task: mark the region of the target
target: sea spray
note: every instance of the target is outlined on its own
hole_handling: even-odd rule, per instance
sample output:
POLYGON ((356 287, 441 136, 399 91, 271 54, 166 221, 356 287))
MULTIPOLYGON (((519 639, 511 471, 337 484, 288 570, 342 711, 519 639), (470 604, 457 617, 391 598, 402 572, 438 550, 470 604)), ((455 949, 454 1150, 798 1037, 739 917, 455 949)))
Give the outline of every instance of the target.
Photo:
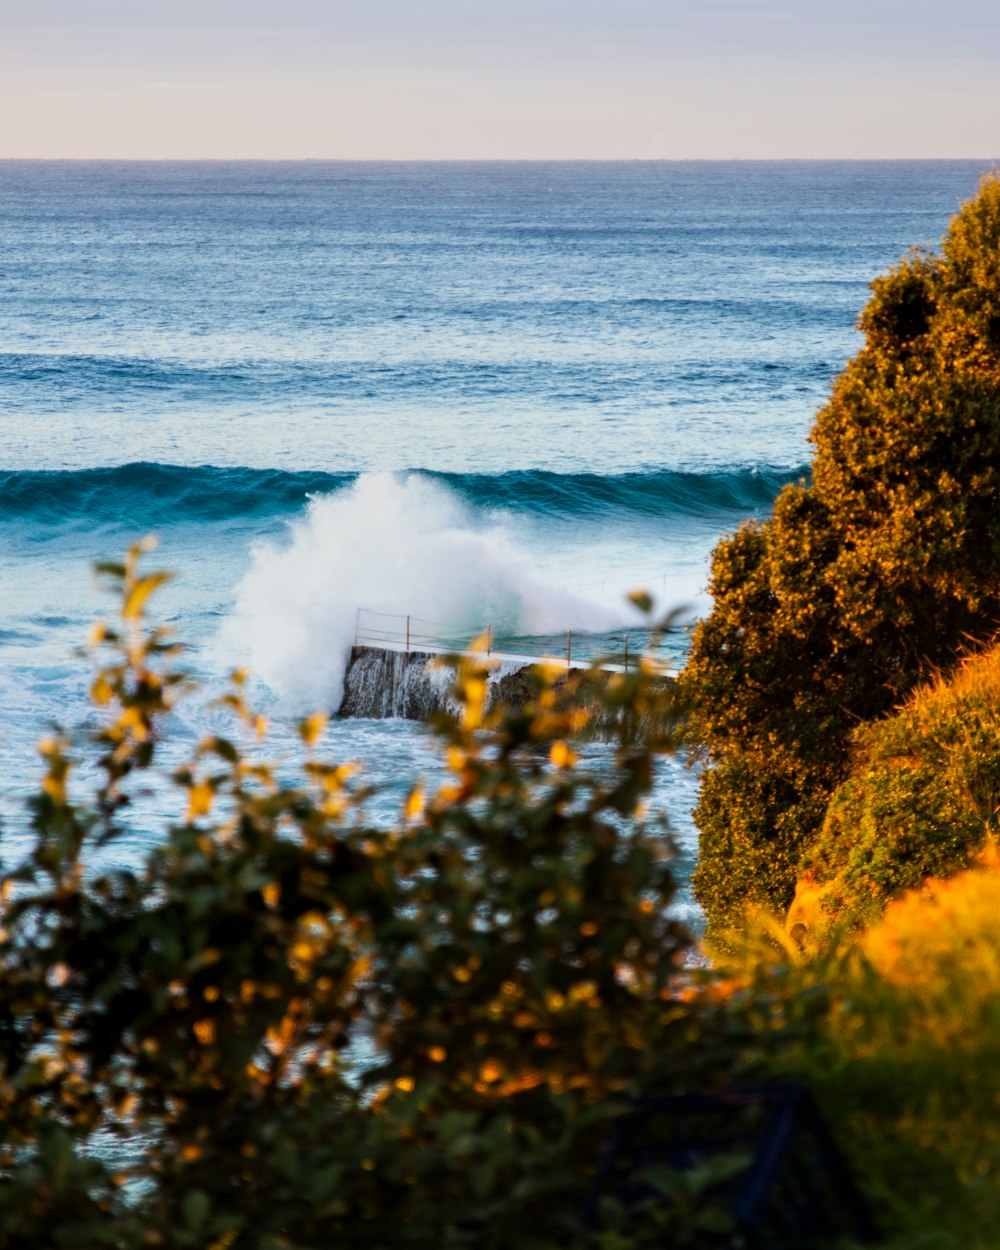
POLYGON ((531 553, 519 547, 501 519, 486 520, 443 484, 424 475, 363 474, 353 485, 332 495, 314 496, 303 515, 290 523, 286 542, 260 542, 253 547, 251 567, 236 590, 236 607, 219 640, 231 655, 239 654, 289 706, 304 708, 323 706, 336 711, 343 699, 344 675, 355 638, 358 610, 418 617, 441 624, 449 634, 472 638, 490 624, 496 634, 551 634, 566 630, 609 630, 626 622, 626 608, 606 608, 544 582, 534 568, 531 553))

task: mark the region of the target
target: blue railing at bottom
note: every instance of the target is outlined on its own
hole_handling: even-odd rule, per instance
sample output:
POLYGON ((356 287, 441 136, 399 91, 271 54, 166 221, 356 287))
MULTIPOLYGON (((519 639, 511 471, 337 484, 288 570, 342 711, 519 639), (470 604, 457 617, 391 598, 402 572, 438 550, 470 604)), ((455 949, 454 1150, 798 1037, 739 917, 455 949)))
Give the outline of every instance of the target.
POLYGON ((602 1201, 616 1201, 625 1220, 625 1233, 639 1234, 641 1224, 653 1219, 656 1211, 669 1218, 669 1198, 651 1179, 657 1167, 687 1173, 714 1162, 736 1164, 722 1168, 720 1178, 707 1185, 701 1200, 728 1218, 731 1227, 698 1241, 698 1246, 752 1250, 821 1250, 848 1238, 861 1245, 875 1245, 880 1238, 869 1208, 810 1093, 800 1086, 786 1085, 702 1094, 665 1095, 638 1100, 619 1120, 581 1217, 589 1233, 600 1233, 602 1201))

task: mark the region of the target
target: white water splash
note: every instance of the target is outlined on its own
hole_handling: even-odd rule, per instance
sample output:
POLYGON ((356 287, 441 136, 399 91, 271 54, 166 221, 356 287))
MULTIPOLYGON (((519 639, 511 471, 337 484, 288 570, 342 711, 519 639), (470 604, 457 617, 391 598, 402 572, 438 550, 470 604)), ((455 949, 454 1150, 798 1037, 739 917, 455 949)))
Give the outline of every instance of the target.
POLYGON ((236 607, 220 638, 230 660, 239 656, 289 704, 305 709, 322 706, 336 710, 342 700, 344 674, 354 640, 358 609, 412 616, 441 623, 444 632, 470 639, 490 623, 496 634, 551 634, 566 630, 606 630, 623 623, 625 608, 611 609, 546 583, 534 568, 530 553, 519 548, 500 520, 485 521, 445 487, 420 475, 365 474, 346 490, 312 499, 305 514, 292 523, 285 544, 261 543, 252 548, 252 566, 237 589, 236 607))

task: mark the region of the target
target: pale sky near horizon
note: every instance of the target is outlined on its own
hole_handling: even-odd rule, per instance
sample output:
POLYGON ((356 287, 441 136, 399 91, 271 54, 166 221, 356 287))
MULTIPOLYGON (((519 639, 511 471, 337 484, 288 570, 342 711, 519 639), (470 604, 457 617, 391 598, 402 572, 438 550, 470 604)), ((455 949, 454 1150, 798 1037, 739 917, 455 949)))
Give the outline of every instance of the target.
POLYGON ((0 0, 0 157, 464 159, 469 158, 994 158, 1000 156, 1000 0, 558 0, 0 0))

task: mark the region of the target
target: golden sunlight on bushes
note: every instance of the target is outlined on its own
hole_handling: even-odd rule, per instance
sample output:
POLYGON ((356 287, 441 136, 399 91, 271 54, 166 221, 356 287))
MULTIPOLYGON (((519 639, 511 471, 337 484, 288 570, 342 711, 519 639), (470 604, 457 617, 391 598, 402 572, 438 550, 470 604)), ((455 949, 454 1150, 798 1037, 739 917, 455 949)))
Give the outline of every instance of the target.
POLYGON ((874 1204, 893 1250, 932 1246, 956 1250, 994 1250, 1000 1218, 1000 1098, 996 1077, 1000 1064, 1000 854, 992 844, 977 856, 973 866, 944 879, 930 878, 887 905, 884 914, 863 930, 815 924, 826 897, 823 886, 807 879, 800 889, 789 929, 760 913, 742 941, 734 935, 707 977, 708 992, 723 1004, 731 1031, 741 1015, 748 1023, 766 1074, 803 1081, 815 1092, 874 1204), (812 925, 805 940, 795 941, 794 924, 812 925))
POLYGON ((828 923, 873 923, 890 899, 919 886, 927 877, 943 878, 970 866, 996 835, 1000 809, 1000 646, 968 657, 955 671, 920 688, 893 716, 862 726, 854 735, 855 754, 849 777, 833 794, 819 835, 809 847, 787 926, 804 925, 813 939, 828 923))
MULTIPOLYGON (((996 504, 1000 482, 1000 178, 992 173, 952 220, 939 253, 913 254, 877 281, 860 321, 865 343, 834 384, 812 432, 811 480, 783 488, 767 521, 748 521, 717 546, 712 560, 712 613, 696 627, 683 680, 696 707, 706 758, 696 819, 702 835, 694 888, 714 935, 739 925, 747 902, 776 912, 789 906, 804 858, 819 838, 820 878, 841 877, 847 907, 864 923, 874 918, 888 898, 929 876, 963 867, 983 839, 953 828, 946 796, 934 775, 952 763, 921 754, 912 768, 906 754, 921 714, 914 704, 890 759, 878 756, 877 728, 857 736, 858 725, 876 726, 938 671, 948 671, 964 649, 988 645, 1000 628, 1000 531, 996 504), (858 751, 875 755, 875 767, 846 798, 842 819, 827 813, 836 790, 857 777, 858 751), (934 811, 923 810, 924 790, 933 797, 934 811)), ((980 738, 964 743, 956 722, 938 754, 976 757, 980 738)), ((998 735, 994 713, 990 741, 996 760, 998 735)))
POLYGON ((925 999, 939 998, 947 1005, 950 1019, 962 1009, 957 1034, 968 1033, 972 1022, 965 1014, 970 998, 992 1011, 1000 991, 1000 853, 991 845, 975 867, 945 881, 928 880, 923 887, 890 904, 882 921, 863 936, 862 949, 880 976, 889 984, 916 988, 925 999))

